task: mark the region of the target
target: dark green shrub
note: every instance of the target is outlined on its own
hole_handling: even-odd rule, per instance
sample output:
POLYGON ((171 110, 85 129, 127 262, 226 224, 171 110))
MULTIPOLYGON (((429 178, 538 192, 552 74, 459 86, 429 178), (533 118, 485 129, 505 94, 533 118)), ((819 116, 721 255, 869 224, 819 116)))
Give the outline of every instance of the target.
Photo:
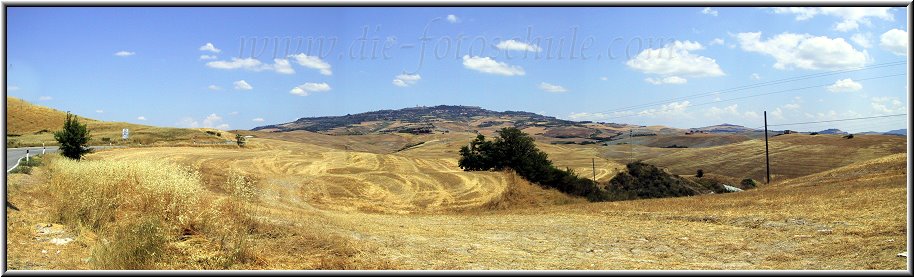
POLYGON ((746 178, 742 180, 740 184, 743 189, 757 188, 757 183, 752 179, 748 178, 746 178))
POLYGON ((698 169, 695 176, 698 178, 702 178, 704 174, 704 173, 702 169, 698 169))
POLYGON ((66 120, 62 129, 54 133, 54 138, 58 141, 61 155, 69 158, 77 160, 92 150, 86 146, 88 142, 91 138, 90 133, 85 124, 80 124, 77 117, 68 112, 66 116, 66 120))
POLYGON ((614 196, 614 200, 644 199, 650 198, 689 196, 698 194, 698 191, 688 186, 688 182, 677 176, 669 174, 652 165, 639 162, 627 163, 627 172, 621 172, 611 179, 608 186, 609 193, 614 196))

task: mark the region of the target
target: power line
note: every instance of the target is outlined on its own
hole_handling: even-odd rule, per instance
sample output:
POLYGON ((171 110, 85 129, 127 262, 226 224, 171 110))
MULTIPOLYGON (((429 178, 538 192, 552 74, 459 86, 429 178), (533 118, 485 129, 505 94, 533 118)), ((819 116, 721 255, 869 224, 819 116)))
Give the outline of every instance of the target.
POLYGON ((836 122, 856 120, 867 119, 880 118, 900 116, 904 116, 908 114, 894 114, 892 115, 873 116, 867 117, 851 118, 831 120, 818 121, 793 123, 779 124, 768 125, 769 127, 776 126, 786 126, 806 124, 819 123, 832 122, 836 122))
MULTIPOLYGON (((811 86, 789 89, 771 92, 740 97, 717 101, 709 102, 702 103, 688 106, 689 107, 699 106, 731 101, 756 97, 775 94, 795 91, 828 86, 833 85, 833 83, 811 86)), ((858 81, 864 81, 884 78, 907 75, 904 73, 896 74, 873 77, 855 80, 858 81)), ((624 116, 612 117, 608 119, 616 119, 634 116, 640 115, 638 114, 629 114, 624 116)))
POLYGON ((840 70, 804 75, 788 78, 769 81, 748 85, 740 86, 685 96, 655 101, 637 105, 622 107, 615 109, 605 110, 599 112, 613 112, 624 111, 658 105, 672 101, 684 100, 694 98, 700 98, 712 95, 724 94, 749 89, 791 82, 845 73, 859 71, 874 69, 893 66, 906 65, 907 61, 901 60, 903 61, 899 61, 870 65, 857 68, 840 70))

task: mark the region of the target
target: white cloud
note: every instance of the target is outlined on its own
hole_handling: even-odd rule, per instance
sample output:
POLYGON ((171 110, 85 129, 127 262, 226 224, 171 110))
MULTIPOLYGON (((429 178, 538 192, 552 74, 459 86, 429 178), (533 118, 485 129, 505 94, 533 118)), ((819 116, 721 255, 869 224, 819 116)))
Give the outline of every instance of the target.
POLYGON ((310 56, 303 53, 294 55, 290 55, 290 57, 294 58, 297 63, 302 66, 313 69, 317 69, 323 75, 332 75, 331 65, 323 60, 317 56, 310 56))
POLYGON ((851 41, 864 48, 870 48, 872 45, 869 38, 865 35, 860 33, 856 33, 858 34, 854 34, 851 38, 851 41))
POLYGON ((218 58, 216 55, 200 55, 199 59, 202 60, 214 60, 218 58))
POLYGON ((222 88, 218 86, 213 84, 214 85, 210 85, 207 87, 209 90, 216 91, 221 90, 222 88))
POLYGON ((40 101, 44 101, 51 100, 54 98, 50 96, 40 96, 39 99, 40 101))
POLYGON ((135 55, 135 52, 124 51, 120 51, 113 54, 116 56, 124 57, 131 56, 135 55))
POLYGON ((808 20, 820 14, 834 16, 842 19, 835 24, 833 28, 838 31, 845 32, 859 29, 860 24, 871 25, 870 18, 878 18, 887 21, 895 21, 890 8, 886 7, 821 7, 817 8, 811 7, 793 7, 787 8, 783 7, 773 8, 775 13, 784 14, 795 14, 798 21, 808 20))
POLYGON ((695 55, 689 52, 703 49, 700 43, 688 41, 676 41, 666 45, 662 48, 654 49, 650 48, 643 51, 633 58, 626 62, 629 67, 647 74, 655 74, 663 76, 677 76, 685 81, 684 77, 712 77, 726 75, 714 59, 702 56, 695 55))
POLYGON ((784 104, 784 108, 788 109, 795 110, 800 108, 800 104, 794 103, 784 104))
POLYGON ((229 61, 213 61, 205 63, 207 66, 213 68, 230 70, 237 69, 243 69, 252 71, 256 71, 271 70, 272 66, 265 64, 258 60, 253 58, 245 58, 243 59, 234 57, 229 61))
POLYGON ((292 94, 302 96, 307 96, 313 92, 323 92, 331 90, 331 87, 326 83, 305 83, 305 84, 295 87, 289 92, 292 94))
POLYGON ((503 40, 496 45, 496 48, 503 50, 523 51, 536 52, 540 52, 543 50, 539 46, 526 43, 514 40, 503 40))
POLYGON ((606 81, 610 78, 604 76, 599 78, 601 79, 599 80, 606 81))
POLYGON ((233 116, 235 115, 237 115, 240 113, 236 111, 234 111, 227 114, 233 116))
POLYGON ((780 119, 780 120, 784 119, 783 112, 781 108, 779 107, 772 111, 771 114, 774 119, 780 119))
POLYGON ((138 115, 137 120, 145 121, 147 120, 145 116, 139 116, 138 115))
POLYGON ((761 78, 760 74, 754 73, 750 75, 750 78, 754 80, 760 80, 761 78))
POLYGON ((908 35, 907 31, 902 30, 898 29, 893 29, 886 32, 880 36, 880 45, 885 49, 891 52, 896 55, 904 56, 907 55, 908 41, 908 35))
POLYGON ((734 104, 723 108, 713 107, 710 108, 706 111, 705 116, 710 118, 719 119, 729 116, 731 117, 740 115, 737 109, 739 104, 734 104))
POLYGON ((294 74, 295 72, 290 63, 287 59, 274 59, 274 63, 273 68, 277 73, 284 74, 294 74))
POLYGON ((819 69, 834 70, 860 67, 869 62, 870 58, 866 50, 859 51, 849 44, 842 38, 836 38, 832 39, 824 36, 814 36, 807 34, 782 33, 762 42, 761 37, 761 32, 740 33, 736 35, 743 50, 765 54, 773 57, 777 62, 772 66, 777 69, 789 69, 793 68, 808 69, 819 69))
POLYGON ((17 86, 8 86, 7 89, 9 91, 18 91, 20 88, 17 86))
POLYGON ((601 113, 595 113, 581 112, 579 113, 572 113, 567 117, 573 120, 592 120, 590 121, 605 119, 609 117, 609 115, 601 113))
POLYGON ((712 40, 707 44, 710 45, 721 45, 725 44, 725 41, 721 38, 716 38, 712 40))
POLYGON ((718 16, 718 11, 713 9, 709 7, 705 7, 701 12, 702 14, 706 14, 714 16, 718 16))
POLYGON ((893 114, 904 113, 906 110, 904 103, 897 98, 893 97, 871 97, 871 107, 875 110, 880 113, 887 114, 893 114))
POLYGON ((636 113, 640 116, 679 116, 684 115, 686 110, 691 103, 688 101, 683 101, 681 102, 672 102, 668 104, 663 105, 658 109, 649 109, 636 113))
POLYGON ((251 120, 254 122, 262 122, 266 121, 262 118, 255 118, 251 120))
POLYGON ((544 91, 548 92, 557 93, 561 93, 568 92, 566 91, 568 90, 561 86, 547 83, 543 82, 539 83, 539 88, 544 91))
POLYGON ((687 79, 676 76, 668 76, 670 77, 658 78, 646 78, 645 81, 649 82, 649 83, 657 85, 666 84, 683 84, 687 83, 687 79))
POLYGON ((463 64, 466 68, 485 73, 509 76, 521 76, 526 74, 522 67, 509 65, 503 62, 498 62, 489 57, 484 57, 464 55, 463 58, 463 64))
POLYGON ((199 48, 200 51, 207 51, 215 53, 220 53, 221 51, 220 49, 216 48, 213 44, 208 42, 209 43, 207 43, 199 48))
POLYGON ((451 23, 458 23, 460 20, 456 15, 450 14, 445 18, 451 23))
POLYGON ((99 109, 99 110, 94 111, 97 113, 104 113, 104 111, 99 109))
POLYGON ((229 129, 229 125, 223 122, 223 118, 213 112, 202 120, 202 125, 198 121, 191 117, 187 117, 183 118, 176 124, 178 127, 191 128, 200 128, 198 127, 207 128, 213 128, 218 129, 225 130, 229 129))
POLYGON ((393 79, 392 83, 397 86, 402 87, 407 87, 413 85, 421 79, 421 76, 418 74, 399 74, 393 79))
POLYGON ((859 83, 854 81, 848 78, 849 79, 844 79, 838 80, 833 84, 827 87, 827 90, 831 92, 846 92, 859 91, 864 87, 859 83))
POLYGON ((236 90, 252 90, 253 88, 251 85, 244 80, 241 80, 233 82, 234 88, 236 90))
POLYGON ((759 116, 757 112, 753 111, 748 111, 744 113, 743 116, 748 119, 757 119, 762 117, 760 116, 759 116))

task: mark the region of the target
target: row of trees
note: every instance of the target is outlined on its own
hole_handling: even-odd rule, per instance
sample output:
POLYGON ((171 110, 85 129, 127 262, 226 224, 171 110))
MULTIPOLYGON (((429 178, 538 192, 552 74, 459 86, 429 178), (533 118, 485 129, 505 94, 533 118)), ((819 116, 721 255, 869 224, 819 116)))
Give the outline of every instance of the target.
POLYGON ((461 147, 460 152, 461 157, 458 164, 464 170, 478 171, 512 169, 525 179, 544 187, 553 188, 568 194, 587 197, 590 201, 600 201, 607 200, 607 194, 599 188, 595 182, 589 179, 577 176, 573 170, 556 168, 548 158, 547 154, 536 148, 533 138, 516 128, 508 127, 497 131, 498 136, 493 140, 486 140, 485 136, 479 134, 469 145, 461 147))

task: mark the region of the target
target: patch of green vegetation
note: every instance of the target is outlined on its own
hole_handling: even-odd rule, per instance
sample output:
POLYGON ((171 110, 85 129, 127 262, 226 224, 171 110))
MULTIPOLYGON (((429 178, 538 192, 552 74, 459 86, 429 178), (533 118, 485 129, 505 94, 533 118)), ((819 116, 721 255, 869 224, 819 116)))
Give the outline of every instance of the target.
POLYGON ((690 186, 688 181, 678 176, 667 173, 653 165, 647 164, 639 161, 630 163, 626 165, 627 171, 618 173, 615 177, 611 179, 607 187, 609 194, 610 200, 626 200, 671 197, 690 196, 699 194, 701 192, 690 186))
POLYGON ((580 177, 571 169, 557 169, 548 158, 547 154, 537 148, 532 137, 516 128, 503 128, 497 132, 498 136, 492 141, 487 141, 483 135, 479 135, 469 146, 465 146, 460 149, 461 158, 458 163, 462 169, 479 171, 512 169, 525 179, 531 182, 547 188, 554 188, 563 193, 585 197, 592 201, 603 201, 608 199, 605 192, 599 188, 595 182, 589 179, 580 177))

